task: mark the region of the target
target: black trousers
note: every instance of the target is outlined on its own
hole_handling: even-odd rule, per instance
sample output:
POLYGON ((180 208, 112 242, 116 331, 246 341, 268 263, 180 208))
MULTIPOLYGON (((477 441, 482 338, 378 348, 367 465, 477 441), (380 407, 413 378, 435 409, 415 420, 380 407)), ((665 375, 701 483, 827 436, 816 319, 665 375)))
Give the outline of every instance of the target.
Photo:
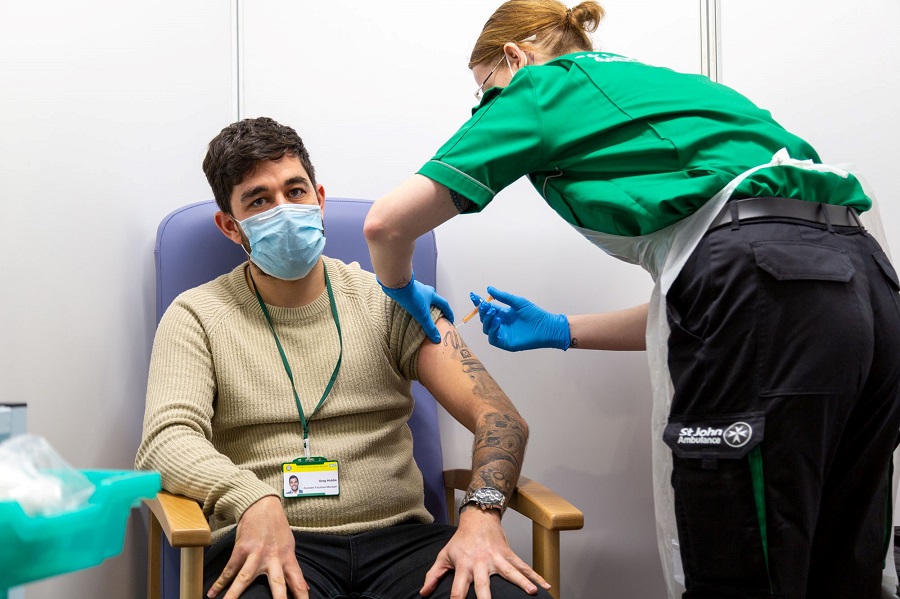
POLYGON ((890 470, 900 427, 900 281, 877 242, 861 229, 773 219, 714 230, 703 238, 668 293, 669 366, 675 390, 665 441, 673 448, 675 509, 687 589, 684 598, 797 598, 862 599, 879 597, 881 574, 891 522, 890 470))
MULTIPOLYGON (((438 554, 456 531, 456 527, 434 524, 408 523, 360 534, 346 536, 304 532, 295 534, 297 558, 313 599, 421 599, 419 592, 425 580, 425 574, 432 566, 438 554)), ((204 593, 208 591, 225 567, 234 547, 235 529, 207 550, 204 563, 204 593)), ((491 577, 491 597, 497 599, 523 599, 528 598, 551 599, 549 593, 539 588, 538 595, 531 595, 499 576, 495 575, 491 577)), ((247 599, 270 599, 272 595, 266 578, 262 576, 255 580, 241 596, 247 599)), ((435 599, 449 599, 453 579, 453 571, 443 577, 431 597, 435 599)), ((468 599, 475 599, 474 588, 469 588, 468 599)))

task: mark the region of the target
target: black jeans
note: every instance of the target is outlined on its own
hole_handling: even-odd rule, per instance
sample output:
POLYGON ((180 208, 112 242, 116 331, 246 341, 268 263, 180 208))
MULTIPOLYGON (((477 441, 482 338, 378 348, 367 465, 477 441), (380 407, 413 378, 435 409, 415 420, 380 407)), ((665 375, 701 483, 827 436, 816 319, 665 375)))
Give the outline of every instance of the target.
POLYGON ((720 228, 705 235, 668 293, 669 365, 675 391, 665 440, 674 450, 672 483, 688 598, 760 597, 853 599, 878 598, 887 531, 891 530, 890 468, 900 426, 900 282, 877 242, 860 228, 780 220, 720 228))
MULTIPOLYGON (((434 524, 408 523, 360 534, 346 536, 304 532, 295 534, 297 558, 313 599, 421 599, 419 591, 424 583, 426 573, 432 566, 438 554, 455 532, 456 527, 434 524)), ((209 589, 221 573, 231 555, 235 539, 235 529, 207 550, 204 566, 204 593, 209 589)), ((524 599, 528 597, 550 599, 550 594, 540 588, 537 596, 529 595, 518 587, 496 575, 491 577, 491 597, 497 599, 524 599)), ((241 597, 249 599, 268 599, 272 597, 267 579, 263 575, 255 580, 241 597)), ((449 599, 453 576, 451 571, 442 578, 432 597, 436 599, 449 599)), ((475 599, 474 589, 470 588, 468 598, 475 599)))

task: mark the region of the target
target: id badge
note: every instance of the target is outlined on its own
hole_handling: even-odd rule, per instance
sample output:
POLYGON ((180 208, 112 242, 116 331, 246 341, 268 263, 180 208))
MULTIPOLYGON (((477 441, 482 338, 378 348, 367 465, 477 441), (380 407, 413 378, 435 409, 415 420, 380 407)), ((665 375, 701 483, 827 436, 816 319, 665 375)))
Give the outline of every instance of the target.
POLYGON ((297 458, 292 462, 284 463, 282 467, 283 477, 283 497, 288 498, 339 496, 339 473, 338 462, 327 460, 323 457, 313 457, 311 458, 297 458))

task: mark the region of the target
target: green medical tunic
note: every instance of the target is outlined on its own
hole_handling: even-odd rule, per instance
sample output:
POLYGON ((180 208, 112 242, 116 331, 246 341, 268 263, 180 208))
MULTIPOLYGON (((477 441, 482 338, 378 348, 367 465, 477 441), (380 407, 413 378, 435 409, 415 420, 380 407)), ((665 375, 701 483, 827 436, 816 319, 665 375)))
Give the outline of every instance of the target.
MULTIPOLYGON (((490 89, 469 120, 418 172, 472 201, 468 212, 479 212, 504 188, 525 174, 550 206, 570 224, 599 232, 625 236, 642 235, 664 228, 692 214, 736 176, 752 167, 768 163, 779 149, 786 148, 793 159, 821 160, 810 144, 781 127, 770 114, 731 89, 699 75, 682 74, 610 53, 584 52, 562 56, 544 65, 521 68, 507 87, 490 89)), ((773 167, 760 170, 741 183, 733 197, 784 197, 852 206, 862 211, 872 206, 855 177, 788 167, 773 167)))

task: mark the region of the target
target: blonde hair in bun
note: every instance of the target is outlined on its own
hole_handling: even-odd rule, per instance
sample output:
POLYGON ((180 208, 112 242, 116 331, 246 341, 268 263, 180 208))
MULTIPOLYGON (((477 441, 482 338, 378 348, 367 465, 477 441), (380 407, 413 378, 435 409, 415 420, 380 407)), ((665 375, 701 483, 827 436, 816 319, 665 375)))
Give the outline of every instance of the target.
POLYGON ((540 50, 553 57, 573 52, 593 50, 593 45, 590 36, 597 28, 605 13, 599 4, 591 0, 585 1, 570 9, 557 0, 508 0, 499 7, 487 21, 471 53, 469 67, 498 58, 503 50, 503 45, 512 41, 527 51, 540 50))

